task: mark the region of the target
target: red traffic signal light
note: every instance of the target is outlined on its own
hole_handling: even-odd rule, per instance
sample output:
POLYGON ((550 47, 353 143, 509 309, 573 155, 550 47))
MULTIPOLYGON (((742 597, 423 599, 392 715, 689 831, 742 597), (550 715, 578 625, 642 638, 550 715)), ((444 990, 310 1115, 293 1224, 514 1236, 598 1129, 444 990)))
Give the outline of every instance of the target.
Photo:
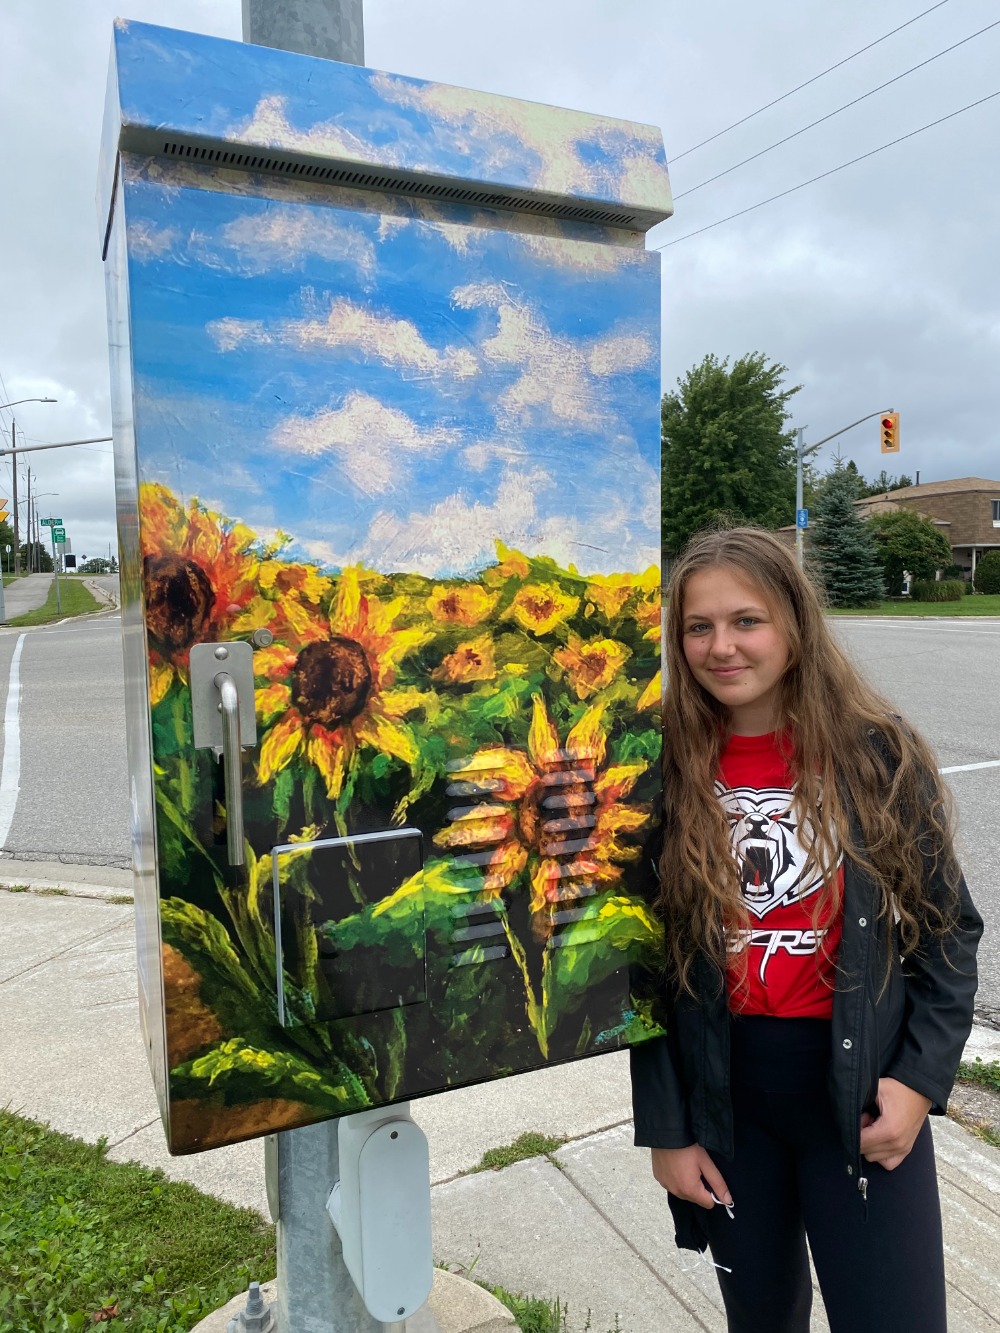
POLYGON ((882 415, 880 422, 881 442, 881 450, 883 454, 899 452, 900 447, 899 428, 899 412, 890 412, 882 415))

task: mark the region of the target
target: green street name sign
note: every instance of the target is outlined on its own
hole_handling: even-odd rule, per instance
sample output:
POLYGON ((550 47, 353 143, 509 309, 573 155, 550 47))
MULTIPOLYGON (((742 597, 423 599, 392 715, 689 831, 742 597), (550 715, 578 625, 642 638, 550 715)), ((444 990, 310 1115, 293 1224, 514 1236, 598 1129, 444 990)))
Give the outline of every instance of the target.
POLYGON ((62 525, 63 521, 61 518, 56 518, 50 517, 40 519, 41 526, 57 527, 62 525))
POLYGON ((57 527, 53 526, 52 531, 53 539, 56 544, 64 544, 66 540, 66 533, 64 527, 57 527))

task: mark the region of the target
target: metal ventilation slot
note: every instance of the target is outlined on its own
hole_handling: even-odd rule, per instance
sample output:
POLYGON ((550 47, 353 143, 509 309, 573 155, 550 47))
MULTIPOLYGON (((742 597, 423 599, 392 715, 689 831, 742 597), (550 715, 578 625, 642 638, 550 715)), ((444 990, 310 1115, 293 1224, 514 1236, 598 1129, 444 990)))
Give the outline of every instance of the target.
POLYGON ((568 220, 602 224, 618 228, 633 228, 639 225, 635 213, 593 206, 552 202, 528 193, 446 185, 427 180, 409 179, 387 172, 327 166, 283 155, 270 155, 219 148, 180 139, 159 140, 159 152, 167 158, 287 176, 403 195, 522 212, 568 220))
POLYGON ((457 904, 452 907, 453 926, 451 932, 451 942, 453 946, 472 945, 453 954, 449 961, 450 966, 457 967, 506 958, 511 954, 505 939, 505 928, 501 917, 502 905, 495 901, 457 904), (497 943, 485 943, 494 939, 497 943))

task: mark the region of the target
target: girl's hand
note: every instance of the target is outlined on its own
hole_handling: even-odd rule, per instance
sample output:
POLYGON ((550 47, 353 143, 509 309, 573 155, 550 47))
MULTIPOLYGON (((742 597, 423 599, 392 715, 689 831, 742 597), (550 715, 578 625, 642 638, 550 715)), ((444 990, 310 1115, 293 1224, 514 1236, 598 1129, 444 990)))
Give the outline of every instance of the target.
POLYGON ((877 1119, 866 1113, 862 1115, 860 1143, 862 1154, 867 1161, 880 1164, 887 1170, 892 1170, 902 1162, 909 1153, 931 1107, 929 1099, 894 1078, 879 1079, 878 1091, 876 1099, 879 1111, 877 1119))
POLYGON ((660 1185, 676 1197, 693 1202, 709 1210, 715 1206, 712 1194, 729 1206, 733 1202, 725 1181, 707 1152, 698 1144, 680 1149, 651 1149, 653 1175, 660 1185))

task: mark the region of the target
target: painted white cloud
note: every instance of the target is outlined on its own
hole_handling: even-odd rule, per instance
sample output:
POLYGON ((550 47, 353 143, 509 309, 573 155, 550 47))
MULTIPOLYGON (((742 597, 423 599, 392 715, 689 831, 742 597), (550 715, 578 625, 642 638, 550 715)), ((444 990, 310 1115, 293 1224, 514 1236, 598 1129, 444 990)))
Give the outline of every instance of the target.
POLYGON ((130 227, 128 243, 130 257, 140 262, 156 259, 170 251, 180 235, 175 228, 161 228, 149 221, 137 221, 130 227))
POLYGON ((347 555, 350 561, 359 560, 385 572, 411 570, 430 576, 471 575, 494 560, 496 540, 532 555, 548 555, 564 566, 573 565, 585 573, 608 573, 644 569, 659 559, 658 505, 659 483, 655 471, 638 459, 634 445, 623 449, 613 484, 580 485, 577 493, 585 495, 585 509, 570 513, 550 512, 553 494, 565 500, 565 487, 543 468, 505 466, 493 501, 471 500, 462 489, 426 510, 403 515, 384 510, 375 515, 364 540, 347 555))
POLYGON ((567 426, 598 427, 608 419, 606 392, 598 381, 609 376, 636 370, 653 361, 654 347, 641 335, 607 335, 601 339, 575 341, 553 334, 532 304, 503 284, 485 281, 456 288, 451 301, 461 309, 485 307, 496 310, 498 322, 496 332, 482 343, 482 357, 495 364, 522 367, 522 374, 498 398, 498 415, 512 422, 538 422, 549 418, 567 426))
POLYGON ((329 262, 348 262, 369 276, 376 268, 375 245, 360 230, 343 225, 334 217, 316 209, 278 209, 242 216, 225 225, 218 234, 221 245, 239 256, 243 270, 250 273, 262 273, 275 268, 282 269, 299 268, 305 260, 316 257, 329 262))
POLYGON ((271 433, 271 441, 278 449, 312 458, 329 456, 360 492, 372 498, 397 488, 409 474, 410 463, 415 456, 436 452, 457 442, 460 432, 439 427, 423 427, 405 414, 360 391, 352 391, 340 407, 308 416, 292 416, 279 423, 271 433))
POLYGON ((377 313, 344 297, 333 299, 327 312, 300 319, 282 320, 266 326, 260 321, 248 321, 227 317, 209 323, 208 332, 222 352, 232 351, 243 345, 278 344, 300 349, 314 348, 355 350, 385 365, 429 375, 449 374, 460 379, 474 377, 479 368, 475 355, 467 348, 446 348, 442 353, 429 344, 412 321, 377 313))
POLYGON ((373 75, 373 89, 389 102, 423 112, 452 134, 455 148, 463 148, 468 157, 494 171, 521 170, 531 154, 538 158, 531 186, 549 193, 621 198, 634 203, 659 203, 666 195, 666 171, 657 156, 661 145, 661 133, 655 128, 478 91, 432 83, 420 85, 385 73, 373 75), (586 143, 597 144, 607 156, 605 161, 586 160, 579 149, 586 143), (623 195, 624 188, 644 193, 623 195))

